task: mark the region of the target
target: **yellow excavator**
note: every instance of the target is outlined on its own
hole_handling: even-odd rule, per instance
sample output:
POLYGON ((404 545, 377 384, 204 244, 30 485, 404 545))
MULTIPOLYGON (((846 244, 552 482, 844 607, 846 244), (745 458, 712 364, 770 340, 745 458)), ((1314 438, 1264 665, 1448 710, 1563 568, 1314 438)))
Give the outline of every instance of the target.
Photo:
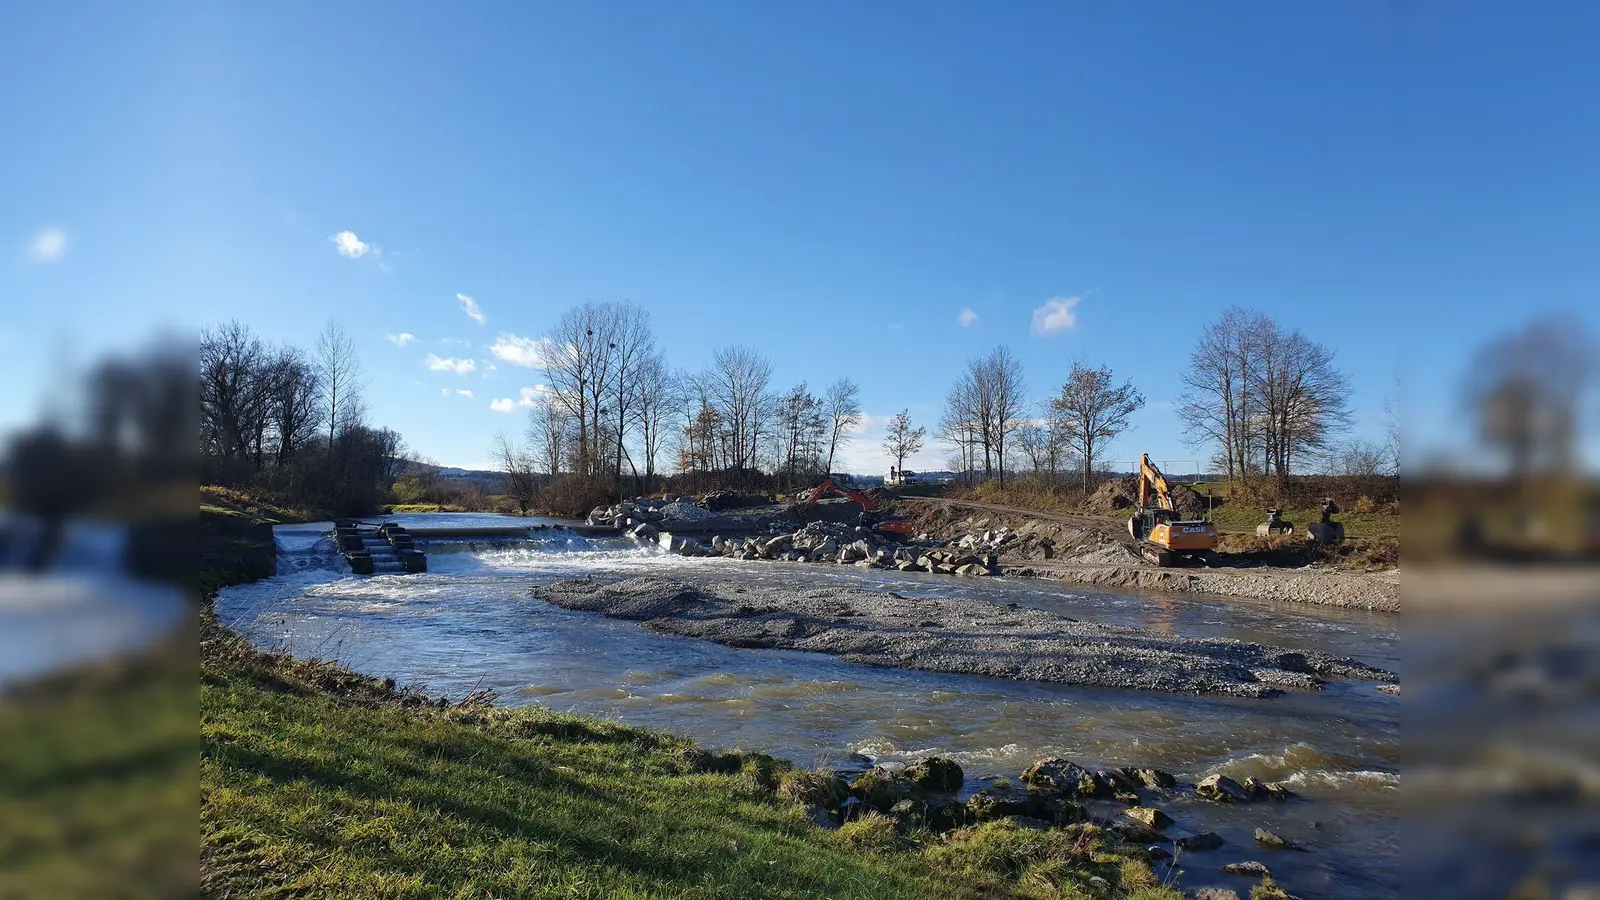
POLYGON ((1138 544, 1142 554, 1157 565, 1163 567, 1213 563, 1219 536, 1211 522, 1203 520, 1182 521, 1171 498, 1171 488, 1165 477, 1146 454, 1141 454, 1139 466, 1138 509, 1128 520, 1129 533, 1138 544))

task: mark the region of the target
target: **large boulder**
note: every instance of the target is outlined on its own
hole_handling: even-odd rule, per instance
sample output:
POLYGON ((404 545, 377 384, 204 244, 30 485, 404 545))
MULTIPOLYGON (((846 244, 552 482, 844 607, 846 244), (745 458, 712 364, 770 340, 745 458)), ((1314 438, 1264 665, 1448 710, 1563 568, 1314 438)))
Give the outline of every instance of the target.
POLYGON ((1253 799, 1249 791, 1233 779, 1221 774, 1214 774, 1201 780, 1196 786, 1195 792, 1200 797, 1218 802, 1247 802, 1253 799))
POLYGON ((987 788, 972 794, 967 803, 967 808, 974 821, 988 821, 1009 816, 1026 816, 1030 814, 1034 805, 1030 799, 1013 795, 1009 793, 987 788))
POLYGON ((946 793, 954 793, 960 789, 964 781, 964 773, 960 765, 951 760, 940 757, 929 757, 910 766, 903 771, 903 776, 918 787, 925 790, 946 793))
POLYGON ((1032 789, 1068 794, 1076 794, 1082 778, 1089 774, 1086 770, 1069 760, 1057 757, 1037 761, 1021 774, 1021 780, 1032 789))
POLYGON ((1174 820, 1168 815, 1162 811, 1153 807, 1141 807, 1128 808, 1123 811, 1124 815, 1148 827, 1155 829, 1163 829, 1173 824, 1174 820))
POLYGON ((1165 771, 1147 767, 1126 767, 1120 770, 1124 774, 1150 788, 1170 789, 1176 786, 1176 778, 1165 771))

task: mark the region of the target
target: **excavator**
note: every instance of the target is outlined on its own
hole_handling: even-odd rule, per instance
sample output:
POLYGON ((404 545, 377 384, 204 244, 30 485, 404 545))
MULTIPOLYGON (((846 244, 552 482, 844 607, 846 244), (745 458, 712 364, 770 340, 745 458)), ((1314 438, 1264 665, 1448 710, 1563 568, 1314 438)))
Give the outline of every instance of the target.
POLYGON ((1129 533, 1138 544, 1142 555, 1160 567, 1212 563, 1219 536, 1212 523, 1204 520, 1190 521, 1181 520, 1171 497, 1171 488, 1165 477, 1146 454, 1141 454, 1139 465, 1138 509, 1128 520, 1129 533), (1152 493, 1156 505, 1151 505, 1152 493))
MULTIPOLYGON (((867 524, 880 511, 877 503, 868 495, 857 489, 852 478, 844 474, 829 474, 811 493, 806 505, 810 506, 827 497, 837 495, 848 497, 863 506, 862 524, 867 524)), ((911 534, 915 530, 913 523, 898 516, 890 516, 872 525, 872 530, 882 533, 902 536, 911 534)))

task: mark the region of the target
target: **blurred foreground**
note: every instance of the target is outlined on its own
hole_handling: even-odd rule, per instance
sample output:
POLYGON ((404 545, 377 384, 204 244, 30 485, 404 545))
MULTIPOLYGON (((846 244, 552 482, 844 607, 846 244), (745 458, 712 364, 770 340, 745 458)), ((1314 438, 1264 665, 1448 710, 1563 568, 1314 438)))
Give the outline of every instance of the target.
POLYGON ((194 618, 194 398, 192 350, 161 341, 125 359, 104 360, 77 386, 91 401, 69 413, 52 397, 55 413, 38 423, 9 423, 0 457, 0 897, 163 897, 195 894, 197 884, 195 822, 198 814, 196 732, 198 711, 194 618))
POLYGON ((1548 320, 1491 341, 1470 361, 1460 395, 1476 442, 1453 458, 1439 458, 1405 480, 1407 570, 1402 588, 1406 610, 1406 765, 1403 790, 1407 818, 1407 897, 1600 897, 1600 577, 1600 492, 1592 459, 1595 352, 1580 327, 1568 318, 1548 320))

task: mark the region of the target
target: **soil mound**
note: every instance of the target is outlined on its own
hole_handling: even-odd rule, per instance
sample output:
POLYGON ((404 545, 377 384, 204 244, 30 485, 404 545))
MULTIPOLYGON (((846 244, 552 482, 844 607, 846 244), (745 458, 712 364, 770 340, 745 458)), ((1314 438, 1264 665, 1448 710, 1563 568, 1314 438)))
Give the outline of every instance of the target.
MULTIPOLYGON (((1084 503, 1088 511, 1101 514, 1111 514, 1137 506, 1138 488, 1138 477, 1131 475, 1106 480, 1084 503)), ((1185 485, 1174 485, 1172 489, 1172 499, 1181 517, 1185 519, 1197 519, 1203 517, 1207 511, 1206 499, 1185 485)))

